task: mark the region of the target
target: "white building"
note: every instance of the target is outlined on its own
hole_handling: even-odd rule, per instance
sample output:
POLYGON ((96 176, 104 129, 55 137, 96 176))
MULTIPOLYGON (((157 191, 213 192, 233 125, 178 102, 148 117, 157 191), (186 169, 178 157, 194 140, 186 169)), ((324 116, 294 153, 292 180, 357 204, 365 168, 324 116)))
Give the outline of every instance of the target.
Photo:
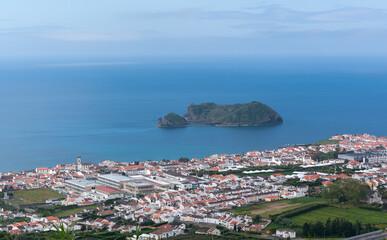
POLYGON ((100 184, 105 186, 114 188, 121 189, 123 188, 123 184, 126 182, 134 180, 132 178, 117 174, 106 174, 104 175, 98 175, 97 180, 100 184))
POLYGON ((276 236, 283 238, 295 238, 296 236, 296 232, 290 229, 277 229, 276 232, 276 236))
POLYGON ((38 167, 40 168, 36 168, 36 173, 41 174, 48 173, 49 171, 47 167, 38 167))
POLYGON ((80 179, 68 180, 65 181, 65 186, 67 190, 72 190, 76 191, 83 192, 94 190, 97 186, 100 186, 101 184, 95 181, 87 180, 83 178, 80 179))

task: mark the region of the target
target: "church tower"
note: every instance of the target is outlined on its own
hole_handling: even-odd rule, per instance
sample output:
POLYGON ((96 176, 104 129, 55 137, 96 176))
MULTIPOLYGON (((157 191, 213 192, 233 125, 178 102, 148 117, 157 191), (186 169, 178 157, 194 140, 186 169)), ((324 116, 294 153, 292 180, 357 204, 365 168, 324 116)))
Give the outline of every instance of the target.
POLYGON ((77 171, 82 170, 82 161, 80 156, 77 157, 76 169, 77 171))

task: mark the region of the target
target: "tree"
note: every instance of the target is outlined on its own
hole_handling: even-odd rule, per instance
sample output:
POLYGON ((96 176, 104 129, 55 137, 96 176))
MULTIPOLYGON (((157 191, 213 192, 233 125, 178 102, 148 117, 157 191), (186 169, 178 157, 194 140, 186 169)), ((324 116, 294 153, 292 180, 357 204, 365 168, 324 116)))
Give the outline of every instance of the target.
POLYGON ((333 220, 328 219, 325 225, 320 221, 318 221, 315 223, 305 223, 303 226, 303 236, 308 237, 312 236, 315 237, 330 237, 334 236, 339 237, 348 237, 360 234, 362 231, 361 222, 357 222, 354 224, 348 220, 343 218, 337 218, 333 220))
POLYGON ((259 223, 261 220, 261 216, 260 215, 256 215, 253 219, 253 223, 259 223))
POLYGON ((140 224, 142 226, 150 226, 155 224, 155 222, 153 220, 149 219, 145 221, 140 224))
POLYGON ((330 184, 323 189, 323 197, 330 200, 331 202, 336 199, 340 202, 350 202, 356 205, 360 204, 361 200, 365 199, 367 194, 368 186, 364 184, 357 180, 351 179, 341 179, 332 184, 330 184))
POLYGON ((47 217, 52 215, 52 214, 49 210, 45 210, 42 215, 43 217, 47 217))
POLYGON ((334 201, 332 200, 339 199, 340 197, 340 189, 338 184, 330 184, 323 188, 322 196, 327 199, 328 199, 332 202, 334 201))
POLYGON ((310 229, 309 224, 305 222, 303 226, 303 235, 305 236, 309 236, 310 234, 310 229))
POLYGON ((13 239, 11 234, 8 233, 4 231, 0 231, 0 239, 13 239))
POLYGON ((184 157, 180 157, 178 160, 179 162, 184 163, 188 163, 190 161, 189 158, 184 157))
POLYGON ((327 222, 326 220, 325 229, 325 235, 330 236, 332 233, 332 226, 330 218, 328 218, 327 222))
POLYGON ((369 187, 361 183, 360 181, 348 179, 349 180, 343 181, 345 182, 343 185, 343 190, 348 201, 354 204, 355 205, 359 205, 362 200, 366 199, 368 188, 369 187))

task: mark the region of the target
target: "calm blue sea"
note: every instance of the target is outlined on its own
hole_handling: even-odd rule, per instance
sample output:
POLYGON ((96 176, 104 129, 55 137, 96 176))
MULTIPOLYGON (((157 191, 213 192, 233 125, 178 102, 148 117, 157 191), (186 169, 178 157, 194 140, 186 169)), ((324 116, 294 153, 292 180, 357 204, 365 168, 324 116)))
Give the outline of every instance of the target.
POLYGON ((106 160, 123 161, 174 159, 181 157, 203 157, 218 153, 240 153, 252 150, 272 149, 289 144, 312 143, 338 133, 368 133, 382 136, 387 134, 387 60, 380 58, 232 58, 208 58, 126 59, 122 58, 88 59, 33 59, 0 61, 0 171, 23 170, 74 162, 78 155, 82 156, 84 161, 97 162, 106 160), (260 101, 272 107, 282 115, 285 124, 279 126, 257 127, 213 127, 199 126, 175 129, 161 129, 156 127, 157 119, 169 112, 184 114, 189 103, 213 102, 222 104, 245 103, 253 101, 260 101))

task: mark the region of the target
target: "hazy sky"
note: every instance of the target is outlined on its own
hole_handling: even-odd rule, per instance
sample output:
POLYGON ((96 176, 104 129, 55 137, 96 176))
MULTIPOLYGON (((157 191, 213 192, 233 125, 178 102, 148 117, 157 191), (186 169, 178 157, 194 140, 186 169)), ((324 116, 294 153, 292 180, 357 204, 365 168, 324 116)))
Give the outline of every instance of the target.
POLYGON ((264 1, 254 0, 223 0, 219 1, 209 0, 143 0, 139 1, 123 0, 104 1, 98 0, 68 0, 64 1, 42 0, 14 0, 0 2, 0 57, 15 56, 46 56, 59 55, 80 56, 111 55, 134 56, 169 55, 249 55, 257 56, 277 55, 358 55, 362 56, 387 55, 387 0, 382 0, 268 0, 264 1))

